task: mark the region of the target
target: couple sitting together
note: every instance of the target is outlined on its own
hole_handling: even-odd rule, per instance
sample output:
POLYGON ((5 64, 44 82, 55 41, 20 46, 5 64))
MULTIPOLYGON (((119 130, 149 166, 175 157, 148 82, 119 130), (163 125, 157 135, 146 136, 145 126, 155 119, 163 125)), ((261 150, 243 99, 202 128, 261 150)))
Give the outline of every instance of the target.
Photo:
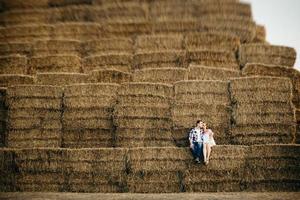
POLYGON ((196 127, 192 128, 189 133, 189 137, 190 147, 194 158, 197 163, 201 163, 203 161, 206 166, 209 162, 210 157, 211 149, 212 146, 216 145, 213 135, 214 134, 211 129, 208 129, 206 123, 200 120, 199 119, 196 123, 196 127))

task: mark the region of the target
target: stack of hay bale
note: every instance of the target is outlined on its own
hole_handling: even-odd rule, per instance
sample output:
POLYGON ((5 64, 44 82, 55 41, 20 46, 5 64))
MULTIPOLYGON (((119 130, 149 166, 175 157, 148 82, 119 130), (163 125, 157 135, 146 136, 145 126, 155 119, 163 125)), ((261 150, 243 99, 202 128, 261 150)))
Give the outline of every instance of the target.
POLYGON ((289 192, 294 191, 298 191, 300 182, 299 169, 299 157, 300 151, 299 145, 270 144, 268 145, 254 145, 249 147, 249 152, 247 158, 244 180, 246 186, 245 191, 253 191, 257 192, 270 191, 284 191, 289 192))
POLYGON ((17 74, 0 74, 0 87, 7 87, 15 85, 28 84, 34 84, 35 82, 35 80, 33 76, 17 74))
POLYGON ((162 35, 150 36, 152 35, 142 36, 138 37, 136 43, 136 51, 134 57, 134 65, 135 69, 158 68, 175 68, 173 67, 181 68, 186 66, 185 51, 183 51, 183 36, 179 34, 177 35, 169 34, 171 35, 162 35))
POLYGON ((0 87, 0 147, 6 146, 5 145, 6 137, 6 133, 7 115, 6 96, 6 88, 0 87))
POLYGON ((29 68, 27 64, 28 62, 28 60, 26 56, 17 54, 13 54, 5 56, 0 56, 0 66, 1 64, 0 74, 28 74, 30 69, 29 68))
POLYGON ((110 38, 97 40, 92 40, 85 43, 86 56, 84 59, 84 71, 89 72, 93 70, 106 69, 113 69, 117 71, 130 72, 132 67, 133 51, 133 42, 131 38, 127 37, 117 37, 115 38, 110 38))
POLYGON ((29 56, 30 54, 31 56, 32 44, 28 42, 10 42, 6 41, 1 43, 0 44, 0 55, 5 56, 13 54, 17 54, 29 56))
POLYGON ((94 70, 89 73, 89 81, 93 83, 112 83, 121 84, 125 82, 131 82, 132 80, 132 73, 120 71, 115 69, 104 69, 102 70, 94 70))
POLYGON ((135 148, 129 149, 128 155, 129 163, 128 161, 129 172, 126 183, 129 190, 129 192, 142 193, 167 193, 182 192, 184 191, 183 178, 183 171, 186 169, 187 163, 190 158, 189 151, 184 148, 176 148, 171 147, 167 148, 135 148))
POLYGON ((125 181, 124 174, 125 176, 125 157, 126 149, 104 148, 95 148, 93 149, 68 149, 63 152, 63 161, 62 166, 64 170, 65 185, 67 186, 67 191, 72 192, 94 192, 107 193, 126 192, 125 181))
POLYGON ((8 114, 8 132, 7 143, 8 147, 24 148, 25 147, 60 147, 61 143, 61 132, 62 94, 62 88, 58 87, 50 86, 25 85, 8 87, 7 94, 7 102, 9 107, 8 114))
POLYGON ((248 145, 255 144, 286 143, 290 143, 294 140, 296 128, 295 110, 292 101, 292 87, 291 82, 288 78, 266 77, 246 77, 231 80, 230 86, 232 107, 233 105, 231 134, 233 138, 233 142, 236 144, 244 144, 248 145))
POLYGON ((208 127, 212 129, 215 134, 215 139, 218 144, 229 144, 230 140, 228 135, 230 126, 230 110, 229 83, 222 81, 179 81, 174 84, 175 90, 175 95, 174 104, 172 108, 173 124, 173 136, 178 146, 186 146, 188 141, 188 133, 190 129, 194 127, 197 120, 202 120, 207 123, 208 127))
POLYGON ((237 60, 235 55, 240 45, 240 40, 238 37, 226 34, 216 33, 192 33, 186 35, 184 42, 185 47, 188 53, 187 57, 189 61, 194 67, 197 66, 200 68, 198 70, 190 71, 190 74, 194 74, 194 76, 198 76, 198 79, 207 80, 216 73, 223 72, 227 77, 218 76, 217 78, 228 79, 234 74, 238 75, 239 67, 237 60), (202 67, 211 67, 211 69, 204 68, 202 67), (199 75, 195 72, 203 72, 199 74, 199 75))
POLYGON ((237 192, 245 189, 242 179, 245 171, 245 165, 248 149, 247 147, 241 146, 217 146, 212 148, 212 153, 209 164, 209 167, 202 166, 196 166, 191 163, 185 172, 184 177, 184 181, 186 188, 186 192, 237 192))
POLYGON ((118 101, 114 113, 114 123, 116 127, 116 135, 117 141, 116 145, 120 147, 167 146, 173 145, 173 141, 171 139, 171 108, 170 103, 173 97, 173 88, 171 85, 150 83, 139 83, 126 83, 122 84, 118 92, 118 101))
POLYGON ((112 118, 113 108, 116 102, 116 95, 119 85, 115 84, 108 84, 78 84, 66 86, 64 90, 64 101, 63 124, 63 147, 74 148, 109 147, 113 146, 114 138, 114 130, 112 118))
POLYGON ((57 73, 53 72, 55 73, 37 73, 36 76, 36 83, 40 85, 45 85, 64 86, 73 84, 88 83, 89 81, 89 77, 87 74, 79 73, 57 73))

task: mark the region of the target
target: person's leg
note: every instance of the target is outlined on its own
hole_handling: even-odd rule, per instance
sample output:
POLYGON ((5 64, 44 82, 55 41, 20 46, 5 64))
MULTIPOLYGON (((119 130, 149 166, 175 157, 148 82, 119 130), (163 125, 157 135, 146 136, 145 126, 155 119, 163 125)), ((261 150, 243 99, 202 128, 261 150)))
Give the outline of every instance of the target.
POLYGON ((194 144, 195 152, 195 156, 198 162, 199 160, 199 144, 197 143, 194 144))
POLYGON ((199 160, 203 162, 204 158, 203 160, 204 157, 203 152, 203 143, 199 143, 199 153, 198 154, 199 160))
POLYGON ((209 161, 211 152, 211 146, 209 143, 207 146, 207 161, 209 161))
POLYGON ((207 146, 206 148, 207 144, 205 142, 203 145, 203 152, 204 160, 205 164, 207 160, 207 146))

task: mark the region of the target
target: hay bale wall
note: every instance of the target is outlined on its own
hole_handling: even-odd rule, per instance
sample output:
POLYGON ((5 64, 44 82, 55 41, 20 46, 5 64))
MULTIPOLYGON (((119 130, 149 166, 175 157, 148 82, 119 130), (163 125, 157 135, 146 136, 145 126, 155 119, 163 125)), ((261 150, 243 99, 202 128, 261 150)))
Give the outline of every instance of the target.
POLYGON ((173 96, 173 88, 171 85, 150 83, 142 83, 137 82, 133 83, 126 83, 122 84, 118 92, 118 102, 115 108, 113 118, 116 129, 116 145, 119 147, 132 147, 155 146, 172 146, 173 144, 171 137, 171 108, 170 104, 173 96))
POLYGON ((265 27, 261 25, 257 25, 256 28, 256 35, 253 41, 255 43, 267 43, 266 40, 266 31, 265 27))
POLYGON ((112 119, 113 109, 116 103, 116 94, 119 87, 117 84, 110 84, 101 83, 97 84, 78 84, 66 86, 64 92, 64 98, 63 127, 63 147, 71 148, 112 147, 114 144, 114 128, 112 119))
POLYGON ((30 55, 31 53, 32 44, 28 42, 10 42, 6 41, 1 43, 0 44, 0 54, 3 56, 8 56, 12 54, 18 54, 26 56, 30 55))
POLYGON ((28 60, 26 56, 16 55, 18 54, 11 54, 13 55, 4 56, 0 56, 0 66, 1 64, 0 74, 28 74, 29 72, 29 68, 27 64, 28 62, 28 60))
POLYGON ((25 75, 6 74, 5 74, 0 74, 0 87, 7 87, 16 85, 27 84, 34 84, 35 82, 35 78, 33 76, 25 75))
POLYGON ((208 126, 212 129, 215 134, 215 139, 218 144, 227 144, 231 141, 228 134, 230 123, 230 107, 229 86, 228 82, 222 81, 179 81, 174 84, 175 94, 174 103, 172 107, 173 129, 173 137, 178 146, 187 146, 188 141, 187 138, 189 129, 194 127, 196 120, 200 119, 206 122, 208 126))
POLYGON ((62 88, 58 87, 50 86, 20 85, 18 86, 8 87, 7 94, 8 116, 8 129, 7 146, 15 148, 36 147, 61 147, 61 130, 62 126, 61 122, 62 104, 62 88))
POLYGON ((296 128, 296 123, 294 106, 292 104, 292 85, 290 80, 286 78, 268 77, 247 77, 245 78, 240 78, 231 80, 230 85, 232 107, 231 132, 234 144, 244 144, 248 145, 257 144, 282 143, 290 143, 294 140, 296 128))

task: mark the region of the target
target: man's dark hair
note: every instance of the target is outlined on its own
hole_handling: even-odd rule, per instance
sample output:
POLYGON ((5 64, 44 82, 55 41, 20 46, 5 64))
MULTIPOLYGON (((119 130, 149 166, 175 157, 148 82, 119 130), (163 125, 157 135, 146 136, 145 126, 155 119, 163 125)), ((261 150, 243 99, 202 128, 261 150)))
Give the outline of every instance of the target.
POLYGON ((197 120, 196 123, 196 125, 200 123, 201 122, 203 121, 201 120, 197 120))

